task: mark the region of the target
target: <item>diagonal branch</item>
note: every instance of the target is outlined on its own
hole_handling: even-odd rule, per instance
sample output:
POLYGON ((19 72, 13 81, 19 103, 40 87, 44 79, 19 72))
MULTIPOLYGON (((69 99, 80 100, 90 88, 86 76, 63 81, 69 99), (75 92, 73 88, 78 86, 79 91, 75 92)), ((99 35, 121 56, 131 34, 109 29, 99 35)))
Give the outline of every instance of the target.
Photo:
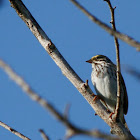
MULTIPOLYGON (((116 74, 117 76, 117 100, 115 112, 115 118, 118 119, 120 115, 120 100, 121 102, 120 98, 121 100, 120 83, 121 85, 120 80, 120 70, 121 72, 120 67, 120 58, 119 47, 119 43, 117 38, 115 37, 114 36, 114 40, 116 48, 116 54, 117 68, 116 74)), ((114 9, 112 6, 110 0, 103 0, 106 1, 110 9, 111 15, 111 22, 110 22, 112 25, 112 30, 113 28, 115 32, 116 30, 115 22, 114 11, 116 7, 114 9)))
MULTIPOLYGON (((0 66, 8 75, 16 84, 20 86, 22 90, 26 92, 28 96, 30 96, 31 99, 35 101, 47 110, 49 110, 53 115, 54 116, 67 127, 67 137, 71 137, 76 135, 80 135, 80 134, 89 136, 99 138, 103 138, 107 140, 118 140, 119 138, 114 137, 110 135, 100 132, 96 130, 92 131, 85 130, 77 127, 70 122, 65 115, 64 115, 59 112, 49 103, 38 95, 25 81, 10 68, 6 63, 1 60, 0 61, 0 66)), ((13 133, 17 135, 25 140, 31 140, 27 138, 13 129, 4 124, 5 123, 0 122, 0 125, 11 131, 13 133)), ((46 135, 43 130, 40 130, 41 133, 44 139, 44 140, 48 140, 49 139, 46 135)))
POLYGON ((101 21, 96 17, 93 15, 88 11, 79 3, 75 0, 70 0, 73 4, 77 6, 84 14, 88 16, 91 20, 102 28, 110 34, 116 37, 117 38, 121 39, 121 40, 134 47, 136 47, 137 50, 140 51, 140 42, 139 42, 135 40, 131 37, 121 33, 118 31, 116 31, 110 27, 106 24, 101 21))
POLYGON ((70 81, 77 89, 83 96, 95 111, 111 128, 115 128, 114 134, 115 134, 121 137, 126 137, 129 139, 135 139, 129 131, 125 128, 121 122, 115 122, 110 118, 109 117, 110 114, 100 102, 99 100, 93 102, 93 99, 94 97, 90 95, 93 93, 89 86, 82 81, 81 79, 75 72, 64 58, 60 53, 56 47, 42 29, 31 14, 22 2, 21 0, 9 0, 11 4, 11 5, 16 11, 19 16, 26 24, 38 40, 43 47, 61 70, 62 72, 70 81))
POLYGON ((6 124, 0 121, 0 126, 1 126, 8 130, 19 137, 24 140, 31 140, 29 138, 19 132, 14 129, 10 127, 6 124))

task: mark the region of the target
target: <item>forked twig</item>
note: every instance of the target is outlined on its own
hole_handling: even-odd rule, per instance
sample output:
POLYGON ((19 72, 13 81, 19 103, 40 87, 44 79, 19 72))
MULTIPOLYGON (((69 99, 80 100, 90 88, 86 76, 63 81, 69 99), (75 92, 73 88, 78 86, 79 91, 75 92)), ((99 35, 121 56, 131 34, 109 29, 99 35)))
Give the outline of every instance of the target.
POLYGON ((140 42, 139 42, 135 40, 131 37, 127 35, 120 33, 122 32, 116 31, 111 28, 106 24, 104 23, 96 17, 83 7, 80 3, 75 0, 70 0, 73 4, 79 8, 83 13, 89 17, 90 20, 91 18, 91 20, 102 28, 110 34, 114 36, 115 36, 115 37, 120 39, 128 44, 129 44, 134 47, 136 47, 137 50, 140 51, 140 42))

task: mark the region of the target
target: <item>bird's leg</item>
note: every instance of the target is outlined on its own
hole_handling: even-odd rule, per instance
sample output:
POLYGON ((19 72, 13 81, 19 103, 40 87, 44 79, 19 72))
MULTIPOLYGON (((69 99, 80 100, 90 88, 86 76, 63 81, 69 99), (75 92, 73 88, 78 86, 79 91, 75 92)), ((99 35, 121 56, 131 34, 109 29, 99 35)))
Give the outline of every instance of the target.
MULTIPOLYGON (((94 93, 90 95, 94 97, 93 100, 94 101, 98 99, 100 99, 100 98, 97 94, 96 96, 94 93)), ((95 117, 97 114, 98 113, 95 113, 95 117)))
MULTIPOLYGON (((110 111, 105 101, 102 99, 101 98, 99 95, 92 94, 90 95, 94 97, 93 100, 94 101, 100 99, 102 103, 106 108, 109 113, 110 111)), ((111 112, 109 116, 109 118, 113 119, 112 118, 112 114, 113 116, 114 112, 111 112)), ((97 115, 96 112, 95 115, 97 115)))
POLYGON ((98 100, 96 99, 100 99, 101 98, 97 95, 94 95, 93 101, 98 100))
MULTIPOLYGON (((102 98, 101 100, 102 103, 106 108, 109 113, 110 111, 106 103, 102 98)), ((114 113, 113 112, 113 114, 114 114, 114 113)), ((111 116, 112 116, 112 115, 111 114, 111 116)))
MULTIPOLYGON (((94 95, 93 101, 98 100, 96 99, 100 99, 102 104, 106 107, 107 111, 110 112, 110 111, 105 101, 98 95, 94 95)), ((113 114, 109 116, 111 116, 115 113, 111 113, 113 114)))
POLYGON ((102 99, 98 96, 100 95, 95 95, 94 93, 90 95, 93 96, 93 101, 97 100, 98 99, 102 99))
POLYGON ((112 112, 111 112, 109 116, 109 118, 113 119, 112 118, 112 115, 116 113, 112 112))
POLYGON ((113 119, 112 118, 112 115, 116 113, 112 112, 111 113, 107 105, 104 100, 101 99, 101 100, 104 104, 108 112, 110 113, 109 118, 113 119))

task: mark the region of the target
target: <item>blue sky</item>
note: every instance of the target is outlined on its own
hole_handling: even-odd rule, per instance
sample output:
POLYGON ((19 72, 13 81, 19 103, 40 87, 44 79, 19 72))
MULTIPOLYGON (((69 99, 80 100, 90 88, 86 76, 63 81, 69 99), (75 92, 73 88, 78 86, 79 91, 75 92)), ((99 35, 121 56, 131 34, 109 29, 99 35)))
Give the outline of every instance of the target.
MULTIPOLYGON (((1 20, 0 25, 0 40, 1 44, 0 49, 0 58, 7 62, 16 72, 24 78, 27 83, 29 83, 34 90, 45 99, 52 103, 60 112, 64 111, 66 104, 70 103, 71 105, 69 115, 69 119, 76 125, 83 128, 92 129, 97 129, 107 133, 109 133, 110 129, 105 122, 98 117, 94 115, 94 111, 73 85, 62 74, 60 70, 53 61, 27 27, 23 21, 19 18, 14 9, 10 7, 9 0, 3 2, 3 6, 0 9, 0 14, 1 20)), ((24 3, 40 25, 51 39, 61 53, 72 67, 84 81, 89 80, 89 84, 95 93, 95 91, 90 80, 91 70, 91 66, 85 62, 87 60, 93 56, 99 54, 107 55, 115 64, 116 62, 114 41, 112 36, 111 36, 91 21, 78 9, 68 0, 52 0, 32 1, 24 0, 24 3)), ((63 139, 65 132, 65 127, 48 112, 34 101, 32 101, 0 68, 0 109, 1 111, 0 120, 32 139, 37 140, 41 140, 42 139, 38 131, 40 128, 45 130, 49 137, 54 140, 63 139)), ((140 55, 134 48, 119 40, 120 45, 120 49, 122 72, 127 87, 129 102, 129 107, 127 116, 125 117, 131 131, 134 136, 139 137, 140 113, 139 109, 140 89, 139 87, 140 83, 137 79, 126 72, 123 67, 125 65, 129 65, 140 71, 139 59, 140 55)), ((140 35, 140 27, 139 29, 140 21, 139 17, 140 9, 139 10, 140 0, 130 1, 119 1, 115 0, 112 4, 117 7, 115 11, 116 25, 118 30, 129 35, 138 40, 140 35)), ((102 0, 78 0, 83 5, 92 13, 97 17, 106 23, 110 25, 110 12, 107 4, 102 0)), ((19 140, 19 138, 2 127, 0 127, 0 139, 5 140, 10 139, 19 140)), ((83 136, 77 136, 71 139, 74 140, 78 139, 82 140, 91 140, 91 138, 83 136)))

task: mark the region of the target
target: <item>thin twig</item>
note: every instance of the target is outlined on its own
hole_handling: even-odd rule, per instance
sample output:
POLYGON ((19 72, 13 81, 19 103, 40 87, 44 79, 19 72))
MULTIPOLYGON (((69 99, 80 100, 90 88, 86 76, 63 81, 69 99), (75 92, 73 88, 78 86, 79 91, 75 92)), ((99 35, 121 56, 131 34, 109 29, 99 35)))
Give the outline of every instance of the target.
POLYGON ((61 70, 62 72, 70 81, 77 89, 87 101, 95 111, 111 128, 115 128, 114 134, 119 135, 117 136, 128 138, 135 139, 131 133, 125 128, 121 122, 116 122, 109 118, 110 113, 109 113, 99 100, 97 100, 93 102, 93 99, 94 97, 90 95, 93 93, 89 86, 86 85, 82 80, 71 67, 68 63, 60 53, 56 47, 51 41, 47 35, 42 29, 36 21, 29 11, 25 6, 21 0, 9 0, 11 4, 11 5, 16 11, 19 16, 26 24, 38 40, 43 47, 61 70))
POLYGON ((64 116, 67 120, 69 115, 70 104, 67 104, 64 110, 64 116))
POLYGON ((79 8, 83 13, 89 17, 89 19, 90 19, 95 23, 105 30, 110 34, 116 37, 117 38, 118 38, 130 45, 134 47, 136 47, 137 50, 140 51, 140 42, 139 42, 135 40, 131 37, 122 33, 118 31, 116 31, 111 28, 106 24, 93 15, 87 10, 79 3, 75 0, 70 0, 73 4, 79 8))
MULTIPOLYGON (((118 140, 119 138, 114 137, 110 135, 97 131, 90 131, 79 128, 72 124, 64 115, 59 112, 49 103, 38 95, 25 81, 10 68, 4 61, 0 60, 0 66, 8 75, 15 83, 21 87, 21 89, 27 93, 31 99, 35 101, 42 106, 47 110, 48 110, 61 122, 66 126, 68 130, 67 132, 67 136, 70 137, 74 136, 75 135, 79 135, 81 134, 90 136, 99 138, 103 138, 109 140, 118 140)), ((9 127, 10 128, 6 128, 12 132, 18 132, 16 131, 9 127)), ((42 132, 43 135, 42 129, 40 132, 42 132)), ((29 140, 28 138, 27 140, 29 140)))
MULTIPOLYGON (((119 47, 119 43, 117 38, 115 37, 114 36, 114 40, 116 48, 116 55, 117 69, 116 73, 117 77, 117 100, 115 112, 115 119, 118 119, 120 115, 120 107, 121 109, 120 105, 121 97, 121 91, 120 93, 121 89, 120 91, 121 87, 120 83, 121 85, 120 80, 120 70, 121 72, 120 67, 120 58, 119 47)), ((112 6, 110 0, 103 0, 106 1, 110 9, 111 15, 111 22, 110 22, 112 25, 112 30, 113 28, 116 32, 116 28, 115 21, 114 13, 116 6, 114 9, 112 6)))
POLYGON ((1 126, 8 130, 17 136, 24 140, 31 140, 29 138, 19 132, 14 129, 10 127, 6 124, 0 121, 0 126, 1 126))
POLYGON ((49 140, 49 137, 45 134, 44 130, 40 129, 39 132, 41 133, 43 140, 49 140))

